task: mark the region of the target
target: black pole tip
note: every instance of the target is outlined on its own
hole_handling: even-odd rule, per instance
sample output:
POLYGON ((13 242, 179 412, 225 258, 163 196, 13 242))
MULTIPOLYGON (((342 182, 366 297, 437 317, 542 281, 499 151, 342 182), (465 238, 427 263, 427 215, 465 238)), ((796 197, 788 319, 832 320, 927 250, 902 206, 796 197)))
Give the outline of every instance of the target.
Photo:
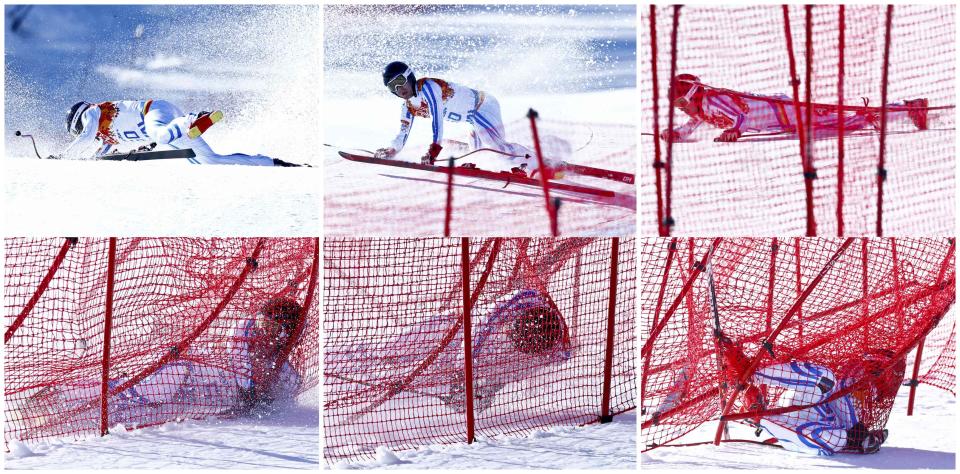
POLYGON ((15 130, 15 136, 20 136, 22 135, 21 131, 17 130, 16 132, 15 130))
POLYGON ((527 117, 530 118, 538 118, 538 112, 535 110, 531 108, 528 111, 527 117))

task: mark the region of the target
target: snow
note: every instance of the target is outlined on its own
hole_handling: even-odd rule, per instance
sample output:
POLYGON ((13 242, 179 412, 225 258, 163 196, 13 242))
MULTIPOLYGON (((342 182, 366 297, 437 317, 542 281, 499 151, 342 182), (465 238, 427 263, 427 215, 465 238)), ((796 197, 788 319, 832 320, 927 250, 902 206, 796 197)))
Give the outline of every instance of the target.
MULTIPOLYGON (((3 163, 6 228, 18 235, 146 235, 315 236, 320 234, 321 172, 316 168, 271 168, 232 166, 189 166, 180 160, 146 162, 38 161, 29 140, 14 136, 16 129, 34 135, 41 156, 59 153, 72 138, 62 129, 65 112, 74 102, 146 98, 165 99, 188 111, 222 109, 226 118, 203 135, 217 153, 258 153, 296 163, 319 165, 319 56, 319 6, 250 6, 228 5, 184 6, 66 6, 32 6, 17 33, 5 32, 5 159, 3 163)), ((5 6, 8 17, 17 14, 19 6, 5 6)))
MULTIPOLYGON (((819 470, 833 468, 864 469, 955 469, 957 425, 956 397, 948 392, 924 385, 918 387, 913 416, 906 416, 908 390, 901 387, 887 426, 889 437, 878 453, 870 455, 840 454, 828 457, 804 455, 772 447, 741 443, 730 443, 719 446, 708 444, 701 446, 653 449, 642 454, 641 464, 644 470, 653 469, 657 470, 676 469, 686 470, 719 469, 760 469, 767 468, 819 470)), ((716 431, 716 423, 711 423, 682 438, 684 443, 711 440, 716 431)), ((739 439, 756 439, 749 428, 731 424, 731 437, 739 439)))
POLYGON ((320 460, 318 390, 303 395, 298 405, 261 419, 217 420, 192 420, 139 429, 128 430, 121 426, 110 427, 110 435, 79 440, 67 439, 46 440, 28 445, 14 441, 9 444, 10 452, 5 454, 4 465, 6 469, 56 469, 65 466, 75 469, 271 469, 279 468, 318 469, 320 460))
POLYGON ((352 463, 340 463, 332 466, 337 469, 461 469, 466 467, 476 469, 636 469, 636 418, 635 411, 616 416, 612 423, 580 427, 557 427, 541 431, 536 431, 525 437, 478 439, 474 444, 442 445, 426 446, 416 451, 404 452, 393 452, 383 447, 377 448, 377 461, 352 463))
MULTIPOLYGON (((440 235, 443 230, 446 175, 348 162, 336 155, 338 150, 372 150, 388 146, 398 131, 401 101, 383 88, 380 72, 389 61, 403 60, 416 69, 419 77, 436 77, 489 93, 498 99, 510 142, 512 124, 521 124, 532 107, 544 121, 635 125, 637 120, 635 6, 430 6, 412 16, 397 6, 332 6, 325 8, 324 105, 331 113, 323 120, 328 147, 324 153, 325 181, 325 231, 331 235, 440 235)), ((550 229, 540 189, 485 180, 459 178, 455 179, 453 229, 455 235, 542 235, 550 229)), ((635 232, 636 207, 634 187, 605 180, 578 180, 577 184, 604 188, 628 195, 625 201, 606 202, 575 195, 561 195, 560 228, 562 234, 627 235, 635 232)), ((418 119, 399 160, 418 161, 432 140, 428 122, 418 119)), ((635 157, 613 164, 595 162, 600 156, 576 153, 572 162, 635 173, 635 157)), ((466 141, 470 125, 446 123, 444 137, 466 141)), ((478 167, 492 169, 492 156, 475 155, 478 167)), ((635 131, 631 131, 624 148, 636 143, 635 131)))

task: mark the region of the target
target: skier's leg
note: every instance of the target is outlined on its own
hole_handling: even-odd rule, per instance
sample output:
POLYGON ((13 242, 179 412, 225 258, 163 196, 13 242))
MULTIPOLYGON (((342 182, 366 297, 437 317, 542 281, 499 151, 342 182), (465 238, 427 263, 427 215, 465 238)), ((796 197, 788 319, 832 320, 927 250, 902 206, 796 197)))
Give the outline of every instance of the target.
POLYGON ((148 112, 144 115, 144 127, 148 136, 159 145, 168 145, 175 141, 185 137, 188 131, 190 122, 190 117, 185 115, 177 106, 169 102, 161 100, 155 100, 150 103, 148 112))

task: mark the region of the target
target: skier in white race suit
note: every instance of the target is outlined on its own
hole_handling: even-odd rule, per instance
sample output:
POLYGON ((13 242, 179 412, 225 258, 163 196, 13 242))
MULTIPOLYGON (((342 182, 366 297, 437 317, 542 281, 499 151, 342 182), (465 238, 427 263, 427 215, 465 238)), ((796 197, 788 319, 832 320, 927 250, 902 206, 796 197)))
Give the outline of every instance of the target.
MULTIPOLYGON (((674 79, 670 98, 671 105, 689 116, 689 121, 671 130, 664 129, 659 135, 662 140, 675 142, 687 140, 704 123, 724 131, 713 140, 719 142, 735 142, 746 132, 771 133, 796 133, 796 115, 792 97, 785 94, 765 96, 712 87, 702 83, 697 76, 690 74, 679 74, 674 79)), ((888 105, 899 109, 887 110, 887 122, 909 119, 918 130, 927 130, 928 99, 914 99, 888 105)), ((878 108, 851 107, 844 111, 844 128, 848 132, 870 128, 880 129, 880 112, 878 108)), ((832 133, 837 132, 838 118, 836 106, 822 106, 814 105, 812 113, 812 129, 816 132, 821 130, 832 133)), ((806 107, 801 104, 801 116, 806 119, 806 107)))
POLYGON ((103 156, 115 151, 128 151, 155 143, 161 149, 192 149, 196 156, 187 160, 195 164, 230 164, 264 166, 300 166, 262 155, 250 155, 237 153, 224 155, 215 153, 200 135, 224 116, 220 111, 186 114, 174 104, 163 100, 122 100, 97 103, 78 102, 68 111, 66 122, 67 131, 76 138, 61 154, 58 158, 79 159, 103 156))
POLYGON ((383 71, 383 84, 395 95, 404 100, 401 107, 400 130, 389 146, 377 150, 374 157, 388 159, 392 158, 404 148, 416 116, 431 120, 432 142, 428 150, 421 158, 421 164, 434 164, 445 144, 461 152, 470 147, 474 149, 489 148, 503 152, 495 160, 502 166, 517 174, 525 174, 537 168, 537 160, 528 148, 506 140, 499 104, 496 98, 488 93, 436 78, 425 78, 417 79, 413 71, 406 63, 392 61, 383 71), (457 123, 465 122, 472 126, 472 145, 450 140, 444 141, 444 125, 447 121, 457 123))
MULTIPOLYGON (((224 343, 227 350, 213 354, 203 349, 190 349, 164 365, 131 387, 111 397, 109 403, 109 420, 110 424, 146 425, 165 421, 181 407, 209 415, 241 415, 266 413, 294 399, 302 382, 302 376, 285 360, 277 360, 303 317, 301 306, 289 297, 277 297, 267 302, 254 318, 240 321, 224 343)), ((59 411, 69 415, 81 409, 85 413, 99 410, 99 404, 92 408, 88 401, 100 399, 100 380, 85 380, 70 383, 37 397, 33 404, 45 407, 37 411, 49 411, 48 406, 60 407, 54 412, 36 421, 43 424, 59 411)), ((125 384, 133 374, 124 374, 108 380, 109 389, 125 384)), ((83 419, 98 420, 98 415, 83 415, 83 419)))
MULTIPOLYGON (((826 367, 808 362, 794 361, 776 364, 757 369, 748 380, 750 384, 742 393, 743 404, 748 411, 814 405, 810 408, 779 414, 763 415, 751 420, 753 425, 769 433, 787 450, 804 453, 828 456, 841 452, 869 454, 876 452, 887 437, 887 429, 870 430, 864 425, 857 407, 870 405, 894 398, 903 377, 905 361, 901 359, 891 364, 892 351, 868 350, 861 357, 848 360, 838 370, 838 374, 826 367), (825 402, 829 397, 864 378, 869 380, 857 389, 832 401, 825 402), (767 399, 773 393, 779 394, 773 402, 767 399)), ((729 366, 739 373, 746 369, 748 363, 739 348, 727 343, 724 348, 724 356, 729 366)))

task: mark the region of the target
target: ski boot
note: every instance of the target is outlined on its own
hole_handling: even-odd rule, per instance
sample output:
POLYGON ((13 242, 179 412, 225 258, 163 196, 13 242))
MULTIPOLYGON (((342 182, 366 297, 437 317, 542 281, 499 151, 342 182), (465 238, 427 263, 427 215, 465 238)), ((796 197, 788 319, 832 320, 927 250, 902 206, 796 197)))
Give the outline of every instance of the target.
POLYGON ((907 100, 904 101, 904 105, 913 108, 908 111, 908 116, 916 127, 920 130, 926 130, 928 127, 928 99, 922 98, 921 99, 907 100))
POLYGON ((196 118, 190 125, 188 136, 191 139, 195 139, 201 135, 214 124, 223 119, 223 113, 219 111, 208 112, 204 111, 199 113, 198 113, 196 118))

